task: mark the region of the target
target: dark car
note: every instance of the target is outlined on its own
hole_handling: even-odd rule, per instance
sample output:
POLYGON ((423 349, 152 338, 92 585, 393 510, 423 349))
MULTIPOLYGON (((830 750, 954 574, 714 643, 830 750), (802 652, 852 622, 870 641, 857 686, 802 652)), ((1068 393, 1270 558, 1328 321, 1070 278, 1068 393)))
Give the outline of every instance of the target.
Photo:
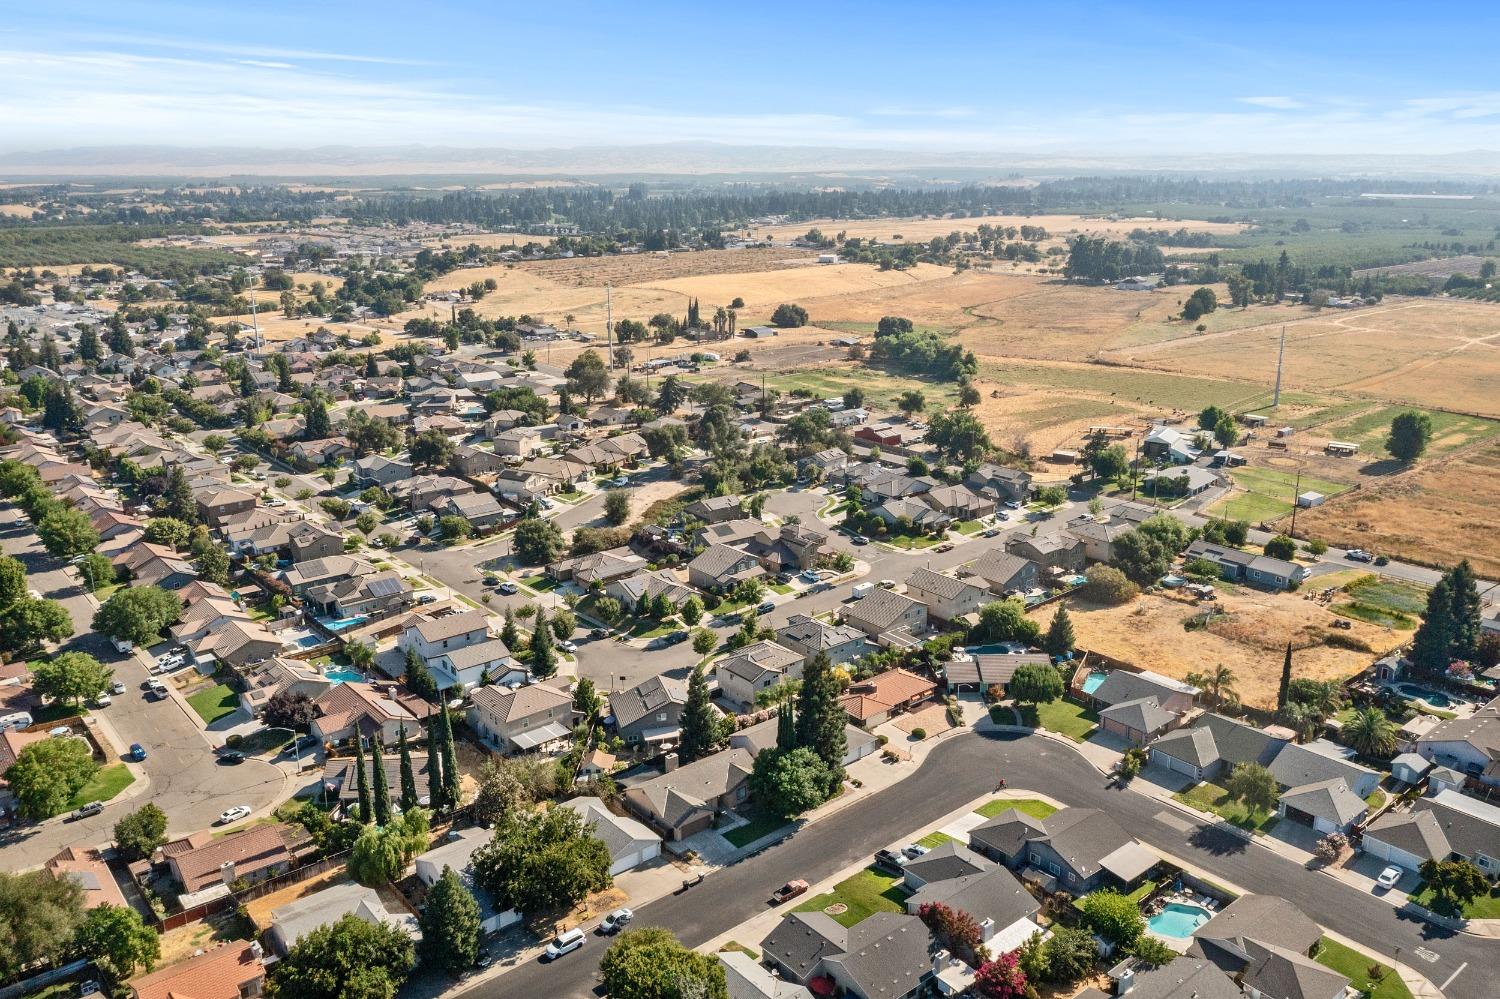
POLYGON ((496 586, 500 581, 499 576, 493 573, 488 573, 484 575, 483 580, 484 585, 489 586, 496 586))
POLYGON ((882 849, 875 854, 875 865, 891 873, 900 875, 903 871, 906 858, 898 852, 888 849, 882 849))
POLYGON ((134 743, 130 746, 127 758, 133 761, 138 762, 144 761, 147 756, 147 752, 143 746, 138 743, 134 743))
POLYGON ((605 639, 609 638, 611 633, 609 629, 600 627, 595 627, 589 633, 591 638, 598 639, 605 639))
POLYGON ((227 750, 220 754, 219 761, 221 765, 237 765, 243 762, 245 758, 245 754, 237 750, 227 750))
POLYGON ((685 630, 677 630, 664 636, 664 642, 669 645, 675 645, 687 641, 689 637, 689 632, 685 630))
POLYGON ((952 543, 944 543, 940 544, 934 548, 934 553, 945 553, 953 550, 954 546, 952 543))

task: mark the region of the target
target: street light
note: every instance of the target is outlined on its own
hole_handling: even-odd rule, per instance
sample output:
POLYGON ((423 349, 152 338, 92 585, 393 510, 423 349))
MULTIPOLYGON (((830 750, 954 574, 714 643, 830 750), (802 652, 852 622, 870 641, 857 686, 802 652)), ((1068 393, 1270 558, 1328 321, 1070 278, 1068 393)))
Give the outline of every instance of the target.
POLYGON ((283 731, 288 733, 293 739, 294 758, 294 764, 299 775, 301 771, 300 764, 300 739, 296 730, 283 726, 269 726, 264 730, 268 732, 279 731, 283 731))

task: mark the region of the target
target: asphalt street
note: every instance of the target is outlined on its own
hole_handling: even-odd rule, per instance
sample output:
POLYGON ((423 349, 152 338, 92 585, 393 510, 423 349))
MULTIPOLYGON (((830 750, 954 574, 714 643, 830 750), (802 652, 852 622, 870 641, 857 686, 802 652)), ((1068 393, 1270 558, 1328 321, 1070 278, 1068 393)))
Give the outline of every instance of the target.
MULTIPOLYGON (((1481 999, 1495 995, 1492 973, 1500 966, 1500 942, 1451 933, 1402 914, 1386 902, 1247 842, 1148 796, 1115 786, 1068 746, 1043 736, 964 734, 936 747, 918 771, 883 791, 800 830, 787 841, 751 859, 712 874, 699 885, 639 908, 634 926, 667 926, 688 946, 698 946, 765 910, 770 892, 793 877, 815 882, 833 875, 991 791, 1002 774, 1011 788, 1036 789, 1069 805, 1104 808, 1142 842, 1249 890, 1284 896, 1325 927, 1412 966, 1439 986, 1457 972, 1444 990, 1449 999, 1481 999)), ((608 944, 591 934, 584 948, 548 965, 534 960, 472 990, 471 995, 503 997, 582 996, 598 993, 598 963, 608 944)), ((759 940, 740 940, 754 948, 759 940)))

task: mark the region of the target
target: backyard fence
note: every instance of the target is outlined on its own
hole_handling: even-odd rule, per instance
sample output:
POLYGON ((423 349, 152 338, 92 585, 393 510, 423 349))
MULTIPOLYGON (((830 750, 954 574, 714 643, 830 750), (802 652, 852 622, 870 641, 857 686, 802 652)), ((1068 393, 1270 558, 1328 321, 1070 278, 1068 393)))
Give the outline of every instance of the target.
POLYGON ((276 891, 311 879, 332 870, 343 866, 352 851, 343 851, 288 872, 265 880, 236 893, 232 893, 164 917, 158 921, 156 928, 159 934, 231 909, 236 909, 246 903, 276 891))

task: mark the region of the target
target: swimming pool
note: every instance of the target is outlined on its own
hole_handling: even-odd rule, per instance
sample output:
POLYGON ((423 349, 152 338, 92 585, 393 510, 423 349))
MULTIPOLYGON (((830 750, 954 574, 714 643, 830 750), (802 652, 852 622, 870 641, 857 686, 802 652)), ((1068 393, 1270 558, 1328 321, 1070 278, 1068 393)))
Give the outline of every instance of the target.
POLYGON ((366 679, 363 674, 356 671, 348 670, 327 670, 324 675, 335 685, 346 682, 362 682, 366 679))
POLYGON ((1087 678, 1083 681, 1082 688, 1083 692, 1090 695, 1094 694, 1105 681, 1108 674, 1104 672, 1091 672, 1087 678))
POLYGON ((1396 690, 1406 697, 1421 700, 1434 707, 1445 708, 1452 704, 1451 699, 1444 693, 1412 684, 1398 684, 1396 690))
POLYGON ((319 617, 317 622, 330 631, 337 632, 365 623, 368 619, 368 615, 360 615, 349 617, 341 618, 319 617))
POLYGON ((1158 913, 1147 920, 1148 929, 1158 935, 1180 939, 1190 938, 1194 932, 1211 918, 1211 914, 1201 906, 1178 902, 1170 902, 1158 913))

